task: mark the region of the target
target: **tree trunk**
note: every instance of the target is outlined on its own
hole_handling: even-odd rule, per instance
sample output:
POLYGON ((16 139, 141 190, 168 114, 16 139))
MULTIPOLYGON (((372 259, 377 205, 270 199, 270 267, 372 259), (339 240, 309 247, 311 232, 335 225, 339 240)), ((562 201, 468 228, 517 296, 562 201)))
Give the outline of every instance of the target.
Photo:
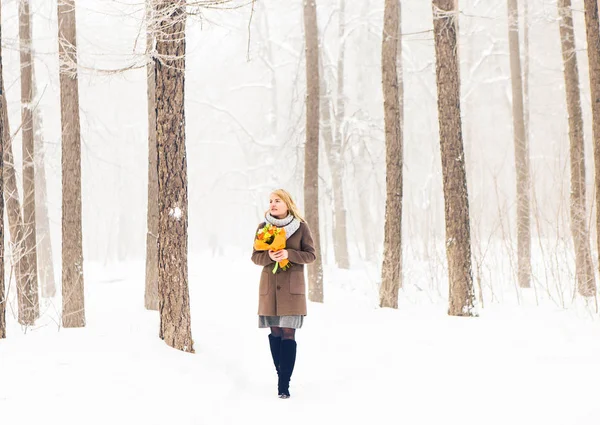
POLYGON ((194 352, 192 336, 188 282, 187 245, 188 207, 184 96, 186 45, 185 40, 186 13, 184 0, 154 0, 153 4, 154 26, 161 31, 153 33, 157 35, 156 54, 154 58, 155 74, 155 90, 158 184, 158 283, 160 322, 160 336, 169 346, 187 352, 194 352))
POLYGON ((583 122, 579 86, 578 68, 575 45, 575 39, 571 6, 571 0, 558 0, 559 22, 567 104, 569 119, 570 155, 571 173, 571 228, 575 250, 576 266, 576 273, 579 293, 585 297, 589 292, 589 288, 595 287, 594 269, 589 242, 589 235, 587 227, 585 162, 584 145, 583 122))
MULTIPOLYGON (((8 117, 6 97, 2 95, 2 118, 3 160, 4 198, 8 220, 11 243, 11 256, 15 269, 18 305, 18 322, 23 325, 33 325, 39 314, 39 299, 36 292, 32 289, 26 273, 29 269, 28 262, 29 257, 24 254, 23 222, 14 166, 14 159, 12 149, 12 141, 10 133, 8 117)), ((4 83, 2 78, 0 91, 4 94, 4 83)))
POLYGON ((347 218, 344 194, 344 189, 343 178, 344 170, 342 154, 342 145, 344 137, 345 107, 345 91, 344 87, 345 81, 344 73, 346 41, 345 37, 345 0, 340 0, 339 13, 339 31, 340 49, 338 58, 337 73, 337 86, 336 129, 335 136, 331 151, 330 160, 330 167, 332 175, 332 181, 334 200, 334 214, 333 231, 334 251, 336 263, 340 269, 350 269, 349 259, 347 231, 347 218))
MULTIPOLYGON (((0 217, 3 217, 0 221, 0 339, 6 338, 6 313, 7 297, 5 281, 4 258, 5 258, 4 241, 5 237, 4 226, 4 206, 3 193, 4 189, 3 168, 3 143, 0 142, 0 217)), ((2 33, 1 12, 0 15, 0 89, 1 87, 0 96, 0 135, 4 135, 4 120, 1 118, 4 117, 4 93, 3 78, 2 74, 3 70, 2 63, 2 52, 1 41, 3 40, 2 33)))
POLYGON ((28 258, 26 274, 31 293, 38 298, 37 261, 35 190, 34 143, 32 104, 32 89, 33 85, 31 43, 30 16, 30 9, 29 0, 19 0, 19 32, 21 79, 21 100, 23 173, 23 227, 25 242, 25 254, 28 258))
MULTIPOLYGON (((597 234, 598 254, 600 257, 600 24, 598 14, 598 5, 597 0, 584 0, 585 12, 586 29, 587 43, 587 50, 588 54, 590 83, 591 90, 594 150, 596 203, 596 222, 597 234)), ((593 296, 596 292, 596 287, 591 285, 586 288, 584 296, 593 296)))
POLYGON ((509 39, 510 61, 512 88, 512 98, 515 156, 517 179, 516 191, 517 195, 517 231, 518 281, 521 288, 529 288, 531 284, 531 247, 530 224, 530 185, 529 152, 525 129, 523 99, 523 89, 519 41, 518 10, 517 0, 508 0, 509 39))
POLYGON ((260 58, 269 70, 270 76, 270 83, 271 109, 269 112, 269 120, 271 137, 277 138, 278 134, 278 103, 277 74, 273 54, 272 42, 270 36, 270 26, 268 18, 268 8, 265 4, 265 2, 257 2, 257 5, 260 11, 265 32, 262 38, 261 48, 264 49, 260 58))
POLYGON ((305 158, 304 191, 304 203, 307 221, 312 231, 316 252, 316 261, 308 267, 309 300, 315 302, 323 302, 324 298, 323 289, 323 274, 321 252, 319 221, 318 185, 319 143, 319 106, 320 101, 319 84, 319 54, 316 0, 304 0, 304 21, 306 44, 306 70, 307 88, 306 111, 306 135, 305 158))
POLYGON ((81 154, 77 54, 75 0, 60 0, 58 4, 58 29, 60 72, 62 159, 62 291, 63 327, 85 327, 84 286, 82 240, 81 191, 81 154))
MULTIPOLYGON (((359 213, 359 224, 365 251, 365 259, 369 262, 373 263, 377 262, 378 247, 381 242, 377 242, 373 232, 369 230, 375 225, 371 209, 372 190, 369 186, 369 180, 373 174, 371 164, 366 160, 370 157, 366 144, 364 134, 359 129, 358 142, 358 151, 355 155, 355 150, 349 150, 353 155, 351 163, 353 164, 355 185, 358 189, 357 196, 359 200, 357 208, 359 213)), ((359 55, 356 56, 360 62, 356 63, 357 75, 357 105, 364 105, 365 101, 366 87, 365 69, 363 61, 368 54, 368 50, 370 47, 370 30, 367 26, 361 33, 361 43, 359 47, 359 55)), ((363 6, 361 10, 361 16, 367 16, 371 8, 370 0, 363 0, 363 6)), ((369 117, 365 111, 361 110, 358 116, 363 122, 362 128, 368 125, 369 117)))
MULTIPOLYGON (((15 269, 18 305, 18 322, 23 325, 33 325, 39 314, 39 300, 37 292, 33 290, 27 275, 29 257, 25 255, 24 242, 23 221, 14 165, 14 159, 12 149, 12 142, 9 125, 6 98, 3 94, 1 99, 2 105, 2 117, 3 171, 4 188, 3 192, 8 220, 11 243, 11 256, 15 269)), ((0 81, 0 92, 5 94, 3 77, 0 81)))
POLYGON ((469 206, 464 153, 463 149, 460 98, 459 62, 456 48, 457 37, 455 21, 457 14, 453 12, 453 0, 433 0, 433 14, 438 100, 439 127, 441 151, 446 225, 446 247, 449 277, 449 316, 474 316, 474 291, 472 278, 469 206))
MULTIPOLYGON (((325 58, 320 50, 319 57, 320 102, 320 132, 329 166, 330 172, 333 176, 333 156, 334 132, 332 114, 332 107, 333 101, 325 70, 325 58)), ((334 195, 332 186, 325 189, 326 196, 321 198, 321 206, 324 211, 331 211, 332 223, 334 227, 336 213, 334 195)), ((323 227, 324 240, 321 241, 325 249, 322 250, 322 262, 327 264, 328 251, 329 243, 327 239, 328 234, 333 239, 332 243, 335 244, 335 227, 331 233, 327 225, 327 220, 324 220, 323 227)), ((334 246, 334 258, 335 256, 335 245, 334 246)))
MULTIPOLYGON (((35 179, 36 232, 38 246, 37 253, 38 278, 40 284, 42 297, 47 298, 53 298, 56 294, 56 288, 50 230, 47 200, 47 188, 45 172, 45 161, 43 131, 43 121, 40 109, 36 106, 33 112, 34 146, 34 159, 36 168, 35 179)), ((32 94, 35 103, 38 94, 35 76, 35 68, 33 60, 32 62, 32 77, 33 81, 32 94)))
POLYGON ((371 207, 374 197, 368 179, 373 178, 372 165, 367 162, 370 157, 370 153, 367 148, 367 142, 363 139, 359 140, 358 153, 353 159, 355 174, 354 178, 359 188, 358 198, 359 200, 358 205, 360 220, 360 226, 363 238, 365 250, 365 259, 369 262, 373 263, 378 262, 378 245, 380 246, 371 230, 373 226, 377 225, 376 220, 374 220, 371 207))
POLYGON ((401 286, 401 267, 402 245, 401 241, 402 205, 402 199, 403 189, 402 185, 403 147, 400 106, 399 85, 397 66, 398 46, 400 35, 400 7, 399 0, 385 0, 382 54, 382 75, 384 102, 384 111, 386 146, 386 196, 384 246, 384 256, 382 268, 382 281, 380 289, 380 307, 398 308, 398 293, 401 286))
MULTIPOLYGON (((148 195, 147 218, 146 253, 145 308, 149 310, 159 310, 158 289, 158 223, 159 219, 158 204, 158 183, 157 150, 156 101, 155 97, 156 93, 155 65, 154 60, 150 58, 147 64, 148 137, 148 195)), ((147 5, 147 54, 153 55, 155 38, 152 29, 152 8, 147 5)))
POLYGON ((569 132, 571 163, 571 231, 575 248, 575 264, 578 290, 581 295, 587 296, 589 289, 596 286, 596 282, 587 226, 585 179, 585 154, 583 136, 583 121, 581 109, 581 97, 579 91, 579 69, 577 65, 577 56, 575 48, 575 32, 573 26, 573 13, 571 9, 571 0, 558 0, 558 9, 561 45, 564 67, 565 87, 567 99, 567 108, 569 115, 569 132))

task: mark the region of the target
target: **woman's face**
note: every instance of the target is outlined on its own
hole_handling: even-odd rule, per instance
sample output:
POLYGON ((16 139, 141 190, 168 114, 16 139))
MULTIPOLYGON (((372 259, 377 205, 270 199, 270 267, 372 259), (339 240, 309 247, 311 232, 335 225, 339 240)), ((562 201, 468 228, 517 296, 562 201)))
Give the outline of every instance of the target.
POLYGON ((288 209, 286 204, 279 196, 275 194, 271 194, 270 199, 270 205, 269 209, 272 216, 276 218, 283 218, 287 217, 288 213, 288 209))

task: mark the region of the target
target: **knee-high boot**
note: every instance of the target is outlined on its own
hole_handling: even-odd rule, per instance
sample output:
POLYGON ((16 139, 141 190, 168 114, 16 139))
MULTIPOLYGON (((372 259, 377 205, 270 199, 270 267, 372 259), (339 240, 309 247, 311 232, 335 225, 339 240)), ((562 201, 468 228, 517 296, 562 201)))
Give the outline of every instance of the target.
POLYGON ((296 359, 297 345, 295 340, 285 339, 281 341, 279 377, 279 398, 290 398, 289 385, 296 359))

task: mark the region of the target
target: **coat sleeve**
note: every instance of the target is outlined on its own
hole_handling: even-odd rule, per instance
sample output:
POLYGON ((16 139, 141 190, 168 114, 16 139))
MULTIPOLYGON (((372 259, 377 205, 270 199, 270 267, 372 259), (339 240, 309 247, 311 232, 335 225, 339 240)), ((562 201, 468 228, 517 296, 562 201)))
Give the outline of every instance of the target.
MULTIPOLYGON (((255 249, 253 249, 251 260, 257 265, 262 266, 266 266, 274 262, 269 256, 268 251, 258 251, 255 249)), ((259 225, 257 229, 254 234, 254 237, 256 237, 256 232, 257 234, 258 230, 264 226, 264 223, 263 225, 259 225)), ((253 241, 254 243, 254 238, 253 241)))
POLYGON ((290 262, 297 264, 309 264, 315 261, 316 257, 314 244, 311 232, 308 226, 305 223, 303 227, 304 227, 301 241, 301 250, 287 249, 288 253, 288 258, 290 262))

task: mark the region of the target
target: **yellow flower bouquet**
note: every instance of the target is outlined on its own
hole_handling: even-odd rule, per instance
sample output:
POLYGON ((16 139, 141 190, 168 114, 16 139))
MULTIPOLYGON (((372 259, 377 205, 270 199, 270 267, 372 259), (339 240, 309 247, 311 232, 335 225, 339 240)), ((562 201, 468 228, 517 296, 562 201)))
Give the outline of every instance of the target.
MULTIPOLYGON (((279 228, 268 223, 264 227, 258 230, 254 243, 254 249, 258 251, 267 251, 269 250, 278 251, 286 248, 286 234, 284 228, 279 228)), ((287 258, 281 261, 276 263, 272 273, 275 273, 280 266, 282 270, 286 270, 291 266, 287 258)))

